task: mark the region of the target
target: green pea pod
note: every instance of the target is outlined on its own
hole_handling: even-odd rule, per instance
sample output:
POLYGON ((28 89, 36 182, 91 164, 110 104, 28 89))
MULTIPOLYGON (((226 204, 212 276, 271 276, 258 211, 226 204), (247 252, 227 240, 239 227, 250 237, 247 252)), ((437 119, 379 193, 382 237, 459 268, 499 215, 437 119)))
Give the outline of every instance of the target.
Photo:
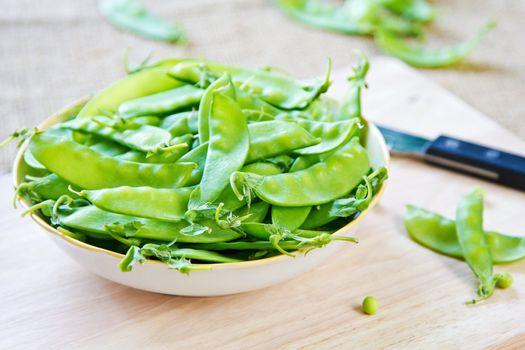
MULTIPOLYGON (((198 203, 213 203, 228 185, 230 174, 242 168, 249 148, 249 138, 247 122, 245 117, 234 100, 229 97, 218 92, 216 92, 213 96, 209 119, 209 127, 210 137, 204 170, 201 182, 199 186, 196 190, 198 194, 198 203)), ((192 200, 189 205, 192 206, 192 200)))
POLYGON ((244 112, 255 116, 254 121, 258 119, 255 115, 259 114, 259 118, 263 118, 263 116, 270 116, 270 119, 275 116, 282 112, 282 110, 249 93, 236 88, 236 101, 244 112))
POLYGON ((113 114, 117 112, 119 106, 126 101, 172 89, 185 85, 185 83, 172 78, 167 73, 175 64, 182 61, 181 59, 170 59, 145 68, 137 72, 133 73, 100 92, 91 99, 88 102, 78 113, 78 118, 97 116, 105 113, 105 112, 113 114))
POLYGON ((108 212, 93 206, 79 207, 71 212, 63 213, 59 211, 59 221, 61 225, 82 231, 93 232, 101 234, 109 235, 108 230, 113 234, 128 238, 136 238, 150 240, 156 240, 170 242, 174 241, 188 243, 200 243, 223 242, 233 240, 241 236, 239 233, 230 229, 223 229, 219 227, 212 221, 202 223, 211 229, 196 235, 187 235, 179 232, 188 225, 184 222, 172 222, 141 218, 131 216, 108 212))
POLYGON ((270 207, 268 203, 262 201, 253 204, 249 207, 245 206, 235 211, 235 215, 239 217, 248 217, 242 223, 260 223, 264 221, 266 217, 270 207))
MULTIPOLYGON (((261 162, 249 164, 243 167, 240 171, 244 172, 267 176, 281 174, 282 172, 281 168, 271 163, 266 163, 261 162)), ((224 209, 232 211, 236 210, 246 205, 246 201, 238 199, 236 195, 233 191, 231 187, 226 187, 223 191, 219 197, 216 201, 216 203, 223 203, 224 209)))
POLYGON ((185 85, 171 90, 161 92, 125 102, 119 106, 118 111, 121 116, 125 118, 130 118, 147 115, 165 115, 183 109, 198 105, 205 91, 190 85, 185 85))
POLYGON ((31 153, 29 149, 28 149, 24 152, 23 156, 24 162, 30 167, 34 169, 43 170, 47 169, 44 166, 34 158, 33 154, 31 153))
POLYGON ((353 118, 359 118, 359 121, 363 122, 361 105, 362 101, 361 97, 362 93, 362 89, 367 87, 366 78, 369 68, 369 62, 362 52, 358 52, 361 57, 360 61, 352 69, 354 74, 348 78, 350 84, 341 102, 340 112, 336 115, 338 120, 353 118))
POLYGON ((369 175, 363 178, 362 182, 350 196, 337 199, 336 200, 313 208, 301 227, 305 229, 312 229, 323 226, 339 218, 357 215, 368 208, 375 194, 379 191, 383 183, 388 178, 388 173, 386 168, 382 167, 376 170, 369 175))
POLYGON ((482 223, 483 217, 483 192, 479 189, 472 192, 460 200, 456 210, 456 224, 458 241, 462 249, 463 255, 465 260, 478 279, 480 284, 477 292, 481 299, 485 299, 489 297, 493 294, 495 283, 493 276, 493 266, 491 252, 484 232, 482 223))
POLYGON ((228 74, 224 74, 221 78, 218 79, 214 82, 206 89, 204 94, 201 99, 199 107, 198 120, 198 127, 199 141, 202 143, 209 141, 210 135, 210 128, 209 124, 210 120, 210 115, 212 111, 213 97, 216 92, 223 89, 223 92, 229 94, 231 98, 235 97, 235 92, 232 88, 228 89, 229 84, 230 86, 231 79, 228 74))
POLYGON ((159 153, 147 153, 135 150, 131 150, 125 153, 117 155, 118 158, 124 160, 141 163, 154 163, 158 164, 167 163, 171 163, 175 162, 188 152, 190 148, 189 146, 193 140, 193 135, 188 134, 183 136, 175 137, 170 142, 174 144, 170 148, 169 152, 159 153))
POLYGON ((234 83, 242 90, 247 91, 274 106, 284 109, 304 109, 313 101, 319 97, 322 93, 326 92, 330 84, 329 78, 330 70, 330 64, 324 81, 319 80, 309 83, 302 83, 275 72, 264 70, 237 68, 207 61, 189 61, 178 64, 171 69, 170 74, 177 79, 193 83, 198 83, 203 81, 203 76, 209 77, 212 81, 226 73, 230 74, 234 83))
POLYGON ((309 120, 300 118, 296 118, 294 121, 314 136, 321 139, 321 143, 311 146, 295 150, 294 153, 301 155, 319 154, 329 152, 346 143, 359 132, 359 119, 355 118, 350 120, 346 120, 338 122, 322 122, 309 120))
MULTIPOLYGON (((440 215, 408 204, 404 220, 405 226, 411 238, 422 245, 442 254, 456 258, 464 259, 462 248, 459 244, 456 228, 456 222, 440 215)), ((525 258, 525 237, 511 236, 491 231, 484 231, 494 264, 505 264, 525 258)))
POLYGON ((170 133, 162 128, 148 125, 133 125, 121 127, 111 125, 114 121, 113 119, 104 117, 96 117, 92 118, 78 118, 58 125, 58 128, 64 128, 82 132, 90 133, 110 140, 133 149, 144 152, 161 152, 169 150, 172 137, 170 133))
POLYGON ((164 118, 160 125, 160 127, 168 131, 173 136, 181 136, 187 134, 194 134, 198 133, 198 112, 194 111, 188 112, 181 112, 164 118))
POLYGON ((148 39, 171 42, 170 43, 185 41, 185 32, 178 26, 171 24, 152 14, 142 5, 136 0, 103 0, 99 2, 99 9, 103 16, 113 25, 118 28, 132 33, 148 39))
POLYGON ((87 199, 96 206, 104 210, 127 215, 169 221, 180 221, 184 218, 184 214, 187 209, 190 194, 193 188, 187 187, 172 189, 161 189, 149 187, 132 187, 124 186, 115 188, 96 190, 84 190, 77 193, 81 196, 87 199))
POLYGON ((304 222, 308 216, 312 208, 311 206, 301 207, 290 207, 272 206, 271 216, 273 225, 280 228, 292 231, 298 229, 304 222))
POLYGON ((192 172, 188 180, 187 185, 190 186, 196 185, 200 183, 204 170, 208 149, 208 142, 201 144, 184 155, 179 159, 179 162, 188 162, 197 164, 197 166, 192 172))
POLYGON ((70 195, 75 198, 78 197, 74 194, 72 194, 69 190, 70 183, 57 175, 52 173, 44 177, 35 179, 31 181, 21 183, 16 190, 16 195, 23 195, 28 194, 31 199, 42 201, 51 199, 52 200, 56 200, 64 195, 70 195))
POLYGON ((305 0, 276 0, 277 3, 285 14, 308 25, 327 30, 341 32, 347 34, 371 34, 375 28, 370 24, 357 21, 351 18, 342 8, 326 4, 319 1, 305 0))
POLYGON ((43 164, 48 169, 73 184, 86 189, 98 189, 125 186, 148 186, 162 188, 174 188, 184 186, 197 165, 193 163, 154 164, 143 164, 124 161, 97 152, 87 147, 62 137, 57 137, 50 133, 45 132, 33 136, 29 145, 31 151, 37 160, 43 164))
POLYGON ((429 3, 425 0, 380 0, 381 4, 383 5, 391 11, 399 15, 404 18, 415 21, 422 22, 428 22, 434 19, 436 12, 429 3))
MULTIPOLYGON (((261 223, 246 222, 241 225, 241 227, 245 233, 254 238, 259 240, 268 241, 271 235, 275 232, 276 228, 274 225, 261 223)), ((321 235, 331 235, 333 231, 316 231, 310 230, 296 229, 294 230, 289 230, 295 235, 305 238, 313 238, 317 237, 321 235)), ((280 241, 281 243, 286 241, 280 241)))
POLYGON ((112 156, 117 156, 121 155, 125 153, 129 150, 128 147, 123 146, 115 142, 105 140, 96 143, 92 145, 90 145, 90 148, 96 152, 101 153, 105 155, 112 156))
POLYGON ((468 40, 456 46, 438 49, 427 49, 419 47, 412 47, 404 40, 384 30, 378 32, 375 37, 378 45, 386 52, 391 55, 399 58, 411 65, 422 68, 437 68, 451 65, 461 61, 472 51, 487 34, 491 30, 495 27, 495 22, 489 22, 480 29, 478 33, 468 40))
POLYGON ((248 163, 268 158, 295 150, 314 145, 319 144, 320 140, 313 136, 303 128, 297 124, 283 121, 266 121, 252 124, 248 126, 250 138, 250 147, 246 161, 248 163))
POLYGON ((233 173, 230 180, 233 189, 238 195, 239 199, 244 198, 237 188, 242 184, 244 194, 252 190, 263 200, 274 205, 290 207, 317 205, 329 202, 347 194, 357 185, 370 168, 367 152, 359 143, 358 137, 353 139, 320 162, 306 169, 295 172, 272 176, 261 176, 253 174, 239 172, 233 173))
MULTIPOLYGON (((216 252, 196 249, 185 248, 169 247, 169 253, 172 258, 181 258, 192 259, 197 260, 202 262, 225 263, 240 262, 241 260, 225 256, 216 252)), ((142 249, 142 251, 145 256, 151 255, 146 253, 152 249, 157 249, 161 246, 159 245, 149 243, 145 245, 142 249)))

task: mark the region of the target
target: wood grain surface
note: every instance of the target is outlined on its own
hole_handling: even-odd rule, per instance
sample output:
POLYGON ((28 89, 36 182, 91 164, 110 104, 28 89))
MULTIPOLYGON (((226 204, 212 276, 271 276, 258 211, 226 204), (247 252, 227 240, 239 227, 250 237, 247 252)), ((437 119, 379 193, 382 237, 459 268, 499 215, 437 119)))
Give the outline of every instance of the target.
MULTIPOLYGON (((495 271, 510 271, 516 279, 513 288, 504 291, 498 290, 488 302, 473 306, 465 305, 476 289, 476 282, 466 263, 433 253, 411 241, 403 228, 402 219, 405 204, 412 203, 452 216, 458 199, 476 185, 487 189, 485 227, 514 234, 524 234, 525 194, 410 160, 395 158, 392 163, 391 176, 382 202, 364 221, 358 232, 359 246, 347 245, 334 258, 310 272, 281 285, 245 294, 211 298, 174 297, 144 292, 121 286, 93 275, 76 264, 62 252, 28 219, 20 219, 20 213, 11 208, 12 186, 10 176, 0 177, 0 226, 2 230, 0 237, 0 349, 136 349, 141 348, 164 349, 275 349, 323 349, 327 348, 358 349, 482 349, 525 348, 525 261, 497 267, 495 271), (364 316, 359 309, 362 298, 371 294, 378 298, 380 305, 378 315, 364 316)), ((370 120, 429 136, 446 133, 521 153, 525 152, 524 143, 455 97, 401 64, 389 59, 380 58, 371 63, 370 90, 366 91, 365 111, 370 120)), ((335 82, 336 95, 342 92, 340 82, 335 82)))

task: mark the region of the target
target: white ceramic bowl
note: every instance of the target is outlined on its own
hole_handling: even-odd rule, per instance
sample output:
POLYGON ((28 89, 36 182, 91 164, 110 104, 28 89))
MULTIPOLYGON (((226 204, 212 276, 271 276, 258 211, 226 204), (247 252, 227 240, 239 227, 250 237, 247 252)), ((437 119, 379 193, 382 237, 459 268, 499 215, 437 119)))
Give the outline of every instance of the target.
MULTIPOLYGON (((136 264, 131 272, 121 272, 118 265, 123 256, 117 253, 81 242, 61 233, 49 225, 38 215, 30 216, 47 235, 62 249, 79 263, 97 275, 121 284, 139 289, 166 294, 190 296, 213 296, 239 293, 267 287, 290 279, 313 268, 332 255, 345 243, 336 240, 323 248, 313 250, 307 254, 299 254, 294 258, 282 255, 269 258, 245 262, 233 263, 209 264, 210 270, 194 271, 189 275, 184 275, 175 270, 168 269, 166 265, 157 261, 149 260, 142 264, 136 264)), ((377 128, 370 124, 367 136, 367 147, 372 167, 389 166, 389 154, 383 137, 377 128)), ((45 129, 54 124, 66 120, 77 111, 88 99, 83 99, 44 121, 38 129, 45 129)), ((354 235, 358 225, 379 200, 386 185, 383 185, 381 191, 377 194, 369 207, 358 218, 336 232, 339 235, 354 235)), ((23 145, 14 162, 14 182, 16 187, 22 181, 26 170, 22 155, 27 145, 23 145)), ((22 199, 23 206, 27 207, 31 204, 22 199)))

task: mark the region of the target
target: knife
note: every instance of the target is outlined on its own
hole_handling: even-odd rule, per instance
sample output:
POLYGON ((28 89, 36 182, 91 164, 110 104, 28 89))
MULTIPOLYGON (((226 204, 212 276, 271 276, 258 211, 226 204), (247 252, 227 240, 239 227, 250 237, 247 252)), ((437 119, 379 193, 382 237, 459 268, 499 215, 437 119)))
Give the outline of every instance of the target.
POLYGON ((429 163, 478 177, 521 190, 525 190, 525 157, 461 140, 456 138, 443 135, 431 140, 382 126, 378 126, 393 154, 415 156, 429 163))

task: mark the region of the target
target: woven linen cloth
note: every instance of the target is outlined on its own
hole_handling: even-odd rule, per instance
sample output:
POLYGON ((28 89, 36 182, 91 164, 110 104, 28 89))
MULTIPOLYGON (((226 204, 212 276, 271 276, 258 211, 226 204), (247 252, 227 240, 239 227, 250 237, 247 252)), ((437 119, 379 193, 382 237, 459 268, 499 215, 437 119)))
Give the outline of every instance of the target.
MULTIPOLYGON (((34 126, 52 113, 78 98, 98 90, 124 75, 122 60, 124 48, 129 48, 131 62, 139 62, 152 51, 156 59, 173 56, 205 57, 227 63, 254 67, 263 66, 281 67, 297 77, 317 76, 323 73, 327 57, 332 57, 335 68, 347 66, 356 59, 353 49, 357 48, 372 56, 380 53, 370 38, 349 36, 325 32, 304 26, 284 16, 271 0, 198 0, 142 1, 151 11, 167 20, 179 22, 186 28, 190 43, 184 46, 146 40, 114 28, 105 21, 97 10, 97 2, 93 0, 2 0, 0 15, 0 105, 2 113, 1 140, 17 128, 34 126)), ((433 45, 452 44, 471 35, 489 18, 498 20, 498 26, 481 44, 465 63, 446 69, 420 71, 525 139, 525 102, 523 86, 525 79, 525 43, 523 38, 525 11, 525 2, 510 0, 488 1, 464 0, 446 0, 434 3, 440 10, 440 15, 429 34, 433 45)), ((0 152, 0 174, 9 171, 16 148, 12 145, 0 152)))

